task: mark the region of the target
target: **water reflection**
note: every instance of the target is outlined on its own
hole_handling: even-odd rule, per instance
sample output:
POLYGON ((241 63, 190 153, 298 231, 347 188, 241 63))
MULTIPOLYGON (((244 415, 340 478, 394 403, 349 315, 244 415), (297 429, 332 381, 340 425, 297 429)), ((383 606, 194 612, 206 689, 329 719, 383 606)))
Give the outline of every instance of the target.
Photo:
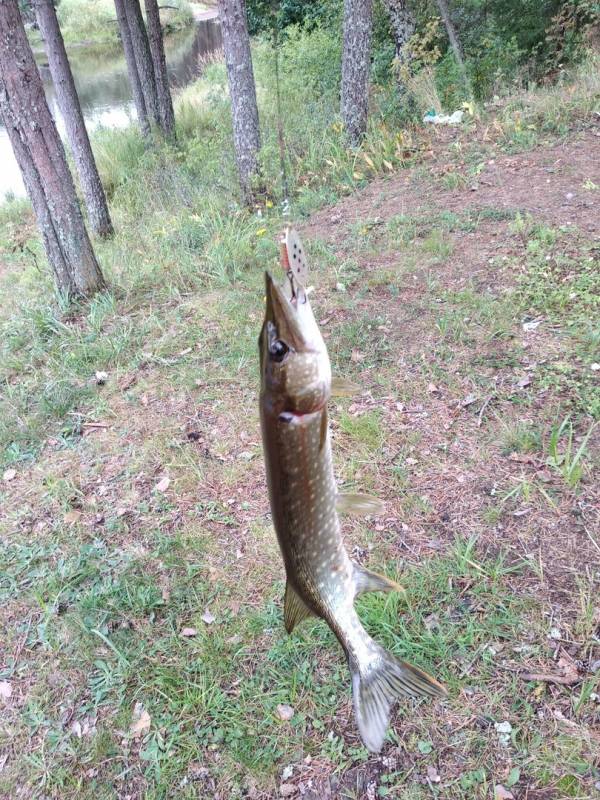
MULTIPOLYGON (((127 126, 136 116, 131 96, 124 56, 119 49, 107 54, 78 48, 69 53, 69 58, 88 131, 102 126, 115 128, 127 126)), ((215 20, 203 20, 195 23, 194 27, 172 34, 165 38, 165 46, 170 85, 175 89, 182 88, 198 77, 202 69, 203 58, 221 47, 220 25, 215 20)), ((0 124, 0 201, 9 193, 24 197, 25 192, 20 173, 5 128, 0 124)), ((58 109, 47 63, 39 64, 50 109, 57 122, 57 127, 64 138, 64 125, 58 109)))

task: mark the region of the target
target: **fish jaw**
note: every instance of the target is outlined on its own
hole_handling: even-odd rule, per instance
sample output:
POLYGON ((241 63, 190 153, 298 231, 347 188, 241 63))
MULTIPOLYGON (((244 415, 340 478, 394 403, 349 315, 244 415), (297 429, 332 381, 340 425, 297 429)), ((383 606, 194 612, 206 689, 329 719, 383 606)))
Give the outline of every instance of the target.
POLYGON ((287 292, 274 281, 268 271, 265 276, 266 286, 266 301, 265 316, 259 341, 261 361, 261 399, 281 413, 294 414, 312 413, 325 407, 331 392, 331 369, 327 350, 304 288, 287 277, 287 292))

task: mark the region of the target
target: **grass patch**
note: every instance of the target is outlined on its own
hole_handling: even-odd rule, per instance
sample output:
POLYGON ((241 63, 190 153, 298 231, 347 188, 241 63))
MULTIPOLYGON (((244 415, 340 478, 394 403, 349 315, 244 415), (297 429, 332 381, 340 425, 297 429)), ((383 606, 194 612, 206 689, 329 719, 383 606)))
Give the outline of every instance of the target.
MULTIPOLYGON (((118 785, 124 765, 129 763, 129 780, 143 778, 151 797, 170 791, 193 772, 195 764, 211 765, 212 775, 239 797, 251 780, 264 791, 274 790, 279 764, 302 764, 306 754, 347 767, 367 761, 367 755, 353 736, 347 744, 341 736, 348 726, 348 676, 339 647, 324 624, 304 625, 292 638, 285 635, 281 625, 280 582, 265 595, 263 608, 242 607, 234 615, 231 611, 232 594, 210 580, 197 546, 182 563, 182 539, 167 540, 155 533, 147 556, 141 559, 99 540, 73 548, 58 542, 26 548, 4 543, 3 560, 9 573, 2 590, 28 604, 39 623, 27 635, 30 668, 37 662, 33 646, 41 647, 54 669, 39 671, 15 730, 18 740, 35 736, 44 742, 44 763, 30 761, 25 775, 16 764, 0 777, 4 792, 23 778, 33 792, 37 786, 69 798, 79 791, 87 764, 109 754, 94 780, 97 792, 118 785), (73 707, 72 721, 66 729, 47 711, 58 679, 61 686, 77 658, 77 670, 87 685, 73 707), (135 703, 142 703, 151 720, 140 738, 128 733, 135 703), (287 724, 278 719, 277 704, 292 704, 295 714, 287 724), (202 621, 200 609, 209 606, 216 620, 210 626, 202 621), (181 637, 183 625, 196 629, 194 636, 181 637), (93 732, 78 736, 93 721, 93 732), (168 578, 168 596, 160 586, 168 578), (303 752, 298 763, 298 742, 303 752)), ((476 564, 473 543, 459 543, 451 556, 433 560, 400 576, 407 589, 407 598, 366 596, 359 607, 367 628, 393 652, 423 666, 444 665, 441 677, 449 681, 452 697, 458 692, 457 667, 467 664, 473 652, 490 640, 511 643, 528 609, 506 592, 504 581, 521 568, 500 560, 476 564)), ((477 670, 478 681, 490 678, 494 658, 484 653, 477 670)), ((412 734, 407 746, 423 754, 427 728, 412 734)), ((490 702, 489 714, 497 716, 498 694, 490 702)), ((400 731, 409 710, 405 707, 396 721, 400 731)), ((425 726, 430 713, 423 708, 425 726)))

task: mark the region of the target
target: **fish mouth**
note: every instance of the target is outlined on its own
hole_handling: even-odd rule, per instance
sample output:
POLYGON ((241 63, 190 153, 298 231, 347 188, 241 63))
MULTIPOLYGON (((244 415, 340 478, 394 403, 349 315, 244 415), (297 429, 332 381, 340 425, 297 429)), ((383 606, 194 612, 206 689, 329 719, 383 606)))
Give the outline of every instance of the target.
POLYGON ((281 287, 276 283, 270 273, 266 270, 265 275, 266 301, 265 322, 271 322, 276 328, 278 337, 297 350, 306 344, 298 314, 298 303, 306 302, 306 293, 303 287, 294 281, 293 277, 287 276, 285 286, 281 287))

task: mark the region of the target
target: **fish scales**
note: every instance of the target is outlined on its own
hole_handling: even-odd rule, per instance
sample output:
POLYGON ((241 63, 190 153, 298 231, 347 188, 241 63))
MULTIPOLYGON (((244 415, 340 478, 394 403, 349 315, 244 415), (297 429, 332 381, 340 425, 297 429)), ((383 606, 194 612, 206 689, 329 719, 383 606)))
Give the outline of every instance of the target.
MULTIPOLYGON (((366 747, 375 753, 381 749, 389 722, 391 707, 399 695, 445 695, 445 688, 427 673, 387 652, 368 635, 353 607, 357 595, 367 591, 393 591, 401 589, 396 583, 351 561, 343 544, 337 508, 370 510, 378 503, 374 498, 338 495, 333 470, 327 414, 327 405, 332 389, 332 377, 327 350, 309 303, 308 294, 298 279, 306 276, 306 257, 302 252, 302 269, 288 271, 286 282, 281 288, 266 273, 266 311, 259 341, 261 372, 260 412, 263 444, 272 516, 287 575, 284 609, 285 626, 289 632, 306 617, 314 615, 324 620, 333 631, 346 654, 352 678, 353 703, 360 735, 366 747)), ((295 233, 289 239, 297 250, 301 246, 295 233)), ((294 252, 289 251, 285 260, 288 265, 294 262, 294 252)))
POLYGON ((277 485, 271 488, 273 519, 288 573, 296 591, 309 600, 308 606, 317 615, 330 612, 341 603, 351 606, 353 567, 342 543, 340 522, 336 510, 336 492, 329 436, 321 442, 323 422, 326 412, 322 410, 286 421, 264 417, 263 436, 269 455, 269 475, 275 478, 277 485))

